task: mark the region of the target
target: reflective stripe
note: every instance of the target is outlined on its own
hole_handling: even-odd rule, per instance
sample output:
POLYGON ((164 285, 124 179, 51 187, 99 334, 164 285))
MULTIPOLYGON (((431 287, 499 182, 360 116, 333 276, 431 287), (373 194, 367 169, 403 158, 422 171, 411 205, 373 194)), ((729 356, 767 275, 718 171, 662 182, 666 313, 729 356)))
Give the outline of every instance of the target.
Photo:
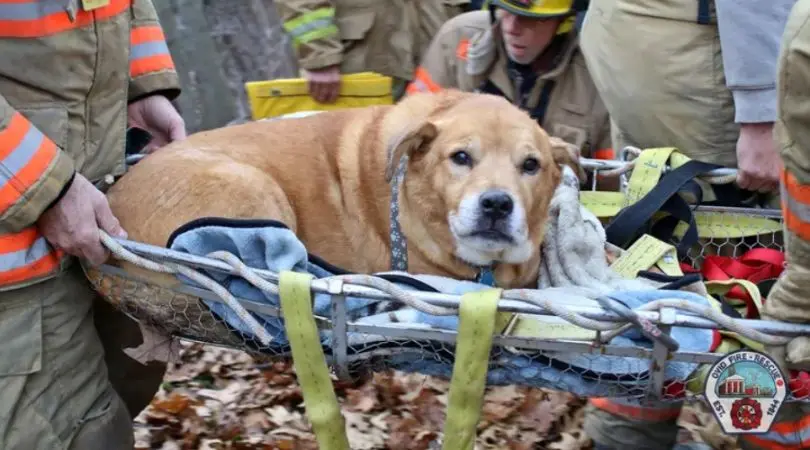
POLYGON ((65 11, 64 4, 56 1, 27 1, 23 2, 6 0, 0 2, 0 20, 10 20, 19 21, 40 19, 49 15, 65 11))
POLYGON ((0 285, 6 285, 16 283, 45 275, 57 269, 64 253, 53 249, 39 233, 36 227, 32 226, 18 233, 0 235, 0 285))
POLYGON ((411 94, 419 92, 428 92, 428 88, 421 80, 415 79, 409 83, 406 89, 406 93, 411 94))
POLYGON ((130 65, 130 76, 134 78, 142 75, 165 70, 174 70, 174 64, 161 27, 157 25, 150 25, 132 28, 130 36, 130 53, 129 57, 130 65))
POLYGON ((592 398, 588 401, 595 407, 604 411, 631 419, 652 421, 656 422, 672 420, 678 418, 681 411, 681 407, 662 407, 658 408, 654 407, 646 407, 619 403, 605 398, 592 398))
POLYGON ((167 44, 162 41, 158 42, 150 42, 136 45, 131 48, 130 55, 130 61, 162 54, 169 54, 169 50, 167 44))
POLYGON ((794 450, 810 448, 810 417, 805 417, 793 422, 778 422, 773 424, 769 432, 761 435, 742 435, 742 438, 759 447, 776 450, 794 450))
POLYGON ((46 36, 90 25, 96 20, 104 20, 115 16, 127 10, 130 6, 132 0, 110 0, 109 4, 101 8, 88 12, 80 8, 72 19, 68 13, 66 3, 57 1, 23 0, 0 0, 0 37, 6 37, 29 38, 46 36))
POLYGON ((4 254, 0 254, 0 272, 7 272, 14 269, 28 265, 40 259, 50 253, 51 249, 44 237, 40 237, 28 248, 4 254))
POLYGON ((787 170, 783 170, 781 177, 780 190, 784 221, 786 228, 794 233, 804 240, 810 241, 810 185, 803 185, 791 174, 787 170))
POLYGON ((469 39, 462 39, 459 43, 456 49, 456 55, 459 60, 466 61, 469 47, 469 39))
POLYGON ((406 92, 410 94, 417 92, 437 92, 441 90, 441 87, 433 81, 428 72, 421 66, 414 71, 414 80, 407 86, 406 92))
POLYGON ((331 7, 319 8, 288 21, 283 24, 284 29, 290 36, 296 44, 303 44, 318 39, 338 34, 338 29, 334 22, 335 9, 331 7))
POLYGON ((611 160, 615 160, 615 151, 611 148, 604 148, 593 151, 593 159, 611 160))
POLYGON ((15 112, 12 116, 7 127, 0 134, 0 190, 0 214, 4 214, 30 187, 40 179, 56 156, 57 150, 54 143, 48 139, 19 112, 15 112))

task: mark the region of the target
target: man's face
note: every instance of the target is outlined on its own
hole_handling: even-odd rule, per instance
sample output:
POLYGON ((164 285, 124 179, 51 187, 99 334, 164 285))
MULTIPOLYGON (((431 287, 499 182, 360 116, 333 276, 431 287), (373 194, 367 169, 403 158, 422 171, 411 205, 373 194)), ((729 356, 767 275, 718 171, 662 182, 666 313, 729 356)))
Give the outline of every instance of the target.
POLYGON ((500 9, 497 13, 500 20, 502 33, 507 53, 512 60, 520 64, 528 64, 535 60, 545 49, 554 37, 562 19, 558 18, 541 19, 521 17, 500 9))

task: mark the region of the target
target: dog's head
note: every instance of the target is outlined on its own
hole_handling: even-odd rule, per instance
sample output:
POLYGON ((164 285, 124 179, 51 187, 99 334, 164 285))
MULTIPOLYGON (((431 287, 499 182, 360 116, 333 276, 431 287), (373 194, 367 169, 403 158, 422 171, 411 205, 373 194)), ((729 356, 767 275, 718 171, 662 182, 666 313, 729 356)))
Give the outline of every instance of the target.
POLYGON ((434 239, 442 226, 454 248, 455 256, 471 264, 484 265, 498 262, 520 264, 530 261, 540 250, 550 201, 561 179, 561 166, 568 163, 576 173, 582 172, 575 151, 562 140, 552 138, 528 115, 501 97, 489 95, 444 91, 438 94, 417 94, 402 101, 398 108, 408 114, 394 114, 399 120, 412 119, 404 132, 393 134, 388 144, 389 157, 386 177, 390 182, 403 155, 409 158, 405 181, 407 200, 418 207, 422 220, 434 239))

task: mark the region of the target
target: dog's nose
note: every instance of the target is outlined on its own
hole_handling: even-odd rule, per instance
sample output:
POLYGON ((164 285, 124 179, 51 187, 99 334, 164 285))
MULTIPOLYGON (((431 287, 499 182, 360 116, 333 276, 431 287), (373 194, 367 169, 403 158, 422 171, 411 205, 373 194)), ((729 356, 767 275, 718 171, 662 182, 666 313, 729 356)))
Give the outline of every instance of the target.
POLYGON ((479 200, 482 214, 487 217, 494 220, 502 219, 508 217, 512 212, 514 207, 514 203, 510 195, 502 191, 493 190, 486 192, 481 195, 479 200))

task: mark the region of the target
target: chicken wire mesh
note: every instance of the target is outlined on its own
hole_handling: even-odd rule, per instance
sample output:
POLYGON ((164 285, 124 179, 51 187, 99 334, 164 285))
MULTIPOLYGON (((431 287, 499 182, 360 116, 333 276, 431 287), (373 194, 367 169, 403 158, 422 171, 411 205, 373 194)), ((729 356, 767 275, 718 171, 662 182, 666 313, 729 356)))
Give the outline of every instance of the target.
MULTIPOLYGON (((577 395, 619 398, 640 403, 693 401, 702 396, 704 369, 725 355, 706 352, 670 351, 659 341, 650 347, 610 345, 591 339, 545 339, 498 335, 493 340, 487 382, 491 385, 520 384, 567 391, 577 395), (667 367, 679 363, 695 364, 697 368, 682 376, 668 376, 667 367)), ((455 331, 389 324, 364 324, 352 319, 346 309, 345 296, 385 299, 385 293, 341 283, 337 286, 316 280, 312 288, 332 296, 332 310, 329 316, 316 317, 317 326, 331 344, 324 346, 327 361, 340 378, 358 378, 374 372, 392 369, 444 376, 443 368, 453 367, 455 331)), ((244 350, 260 361, 292 358, 289 347, 263 344, 259 339, 234 328, 210 309, 206 302, 223 302, 219 295, 210 290, 184 284, 169 287, 153 283, 112 264, 97 268, 85 268, 88 279, 106 300, 136 320, 160 332, 182 339, 244 350)), ((704 238, 690 249, 687 262, 697 268, 707 255, 738 256, 751 248, 766 247, 782 250, 781 233, 772 231, 743 238, 704 238)), ((671 309, 638 313, 667 333, 675 326, 697 329, 723 329, 711 320, 681 314, 671 309)), ((222 265, 204 258, 194 259, 163 249, 120 241, 132 253, 154 261, 179 263, 222 270, 222 265)), ((777 336, 787 337, 810 333, 807 326, 742 319, 741 323, 749 329, 777 336)), ((698 211, 713 211, 727 215, 732 225, 734 218, 767 217, 781 223, 779 210, 700 207, 698 211)), ((576 313, 594 320, 613 322, 617 327, 625 322, 610 311, 598 308, 580 308, 576 313)), ((267 316, 282 317, 278 307, 237 298, 246 311, 267 316)), ((541 308, 512 303, 504 309, 515 313, 554 316, 541 308)), ((427 294, 440 304, 458 306, 458 297, 427 294)), ((807 392, 788 393, 787 401, 809 401, 807 392)), ((598 172, 604 163, 596 162, 585 167, 598 172)))

